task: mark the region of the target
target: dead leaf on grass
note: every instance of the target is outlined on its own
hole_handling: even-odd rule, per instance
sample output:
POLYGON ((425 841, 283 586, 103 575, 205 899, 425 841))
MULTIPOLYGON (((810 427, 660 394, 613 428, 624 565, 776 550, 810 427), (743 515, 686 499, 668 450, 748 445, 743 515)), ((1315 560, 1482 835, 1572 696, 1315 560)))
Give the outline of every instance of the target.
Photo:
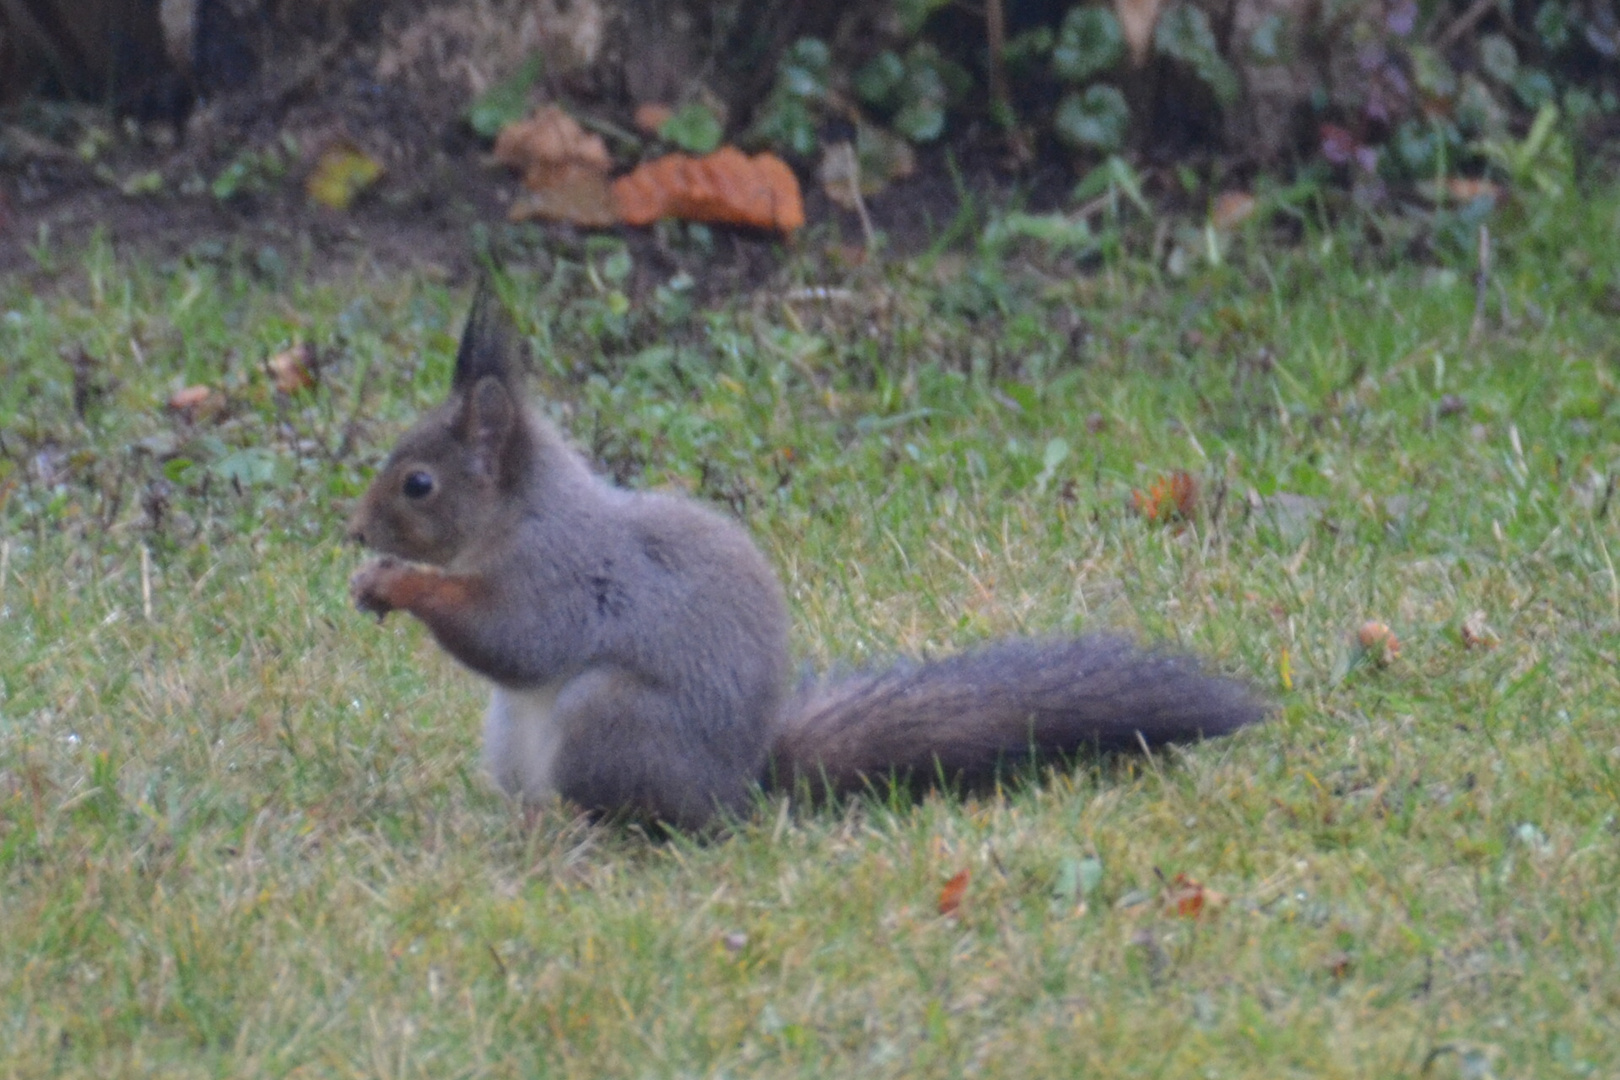
POLYGON ((209 386, 200 384, 186 387, 176 391, 171 395, 167 403, 169 409, 180 414, 189 421, 195 422, 216 417, 224 411, 226 400, 223 393, 209 386))
POLYGON ((315 387, 316 379, 313 351, 307 344, 300 344, 271 356, 266 362, 266 368, 277 390, 289 395, 315 387))
POLYGON ((943 916, 953 916, 957 915, 971 876, 971 870, 964 868, 948 880, 941 889, 938 899, 938 911, 943 916))
POLYGON ((1361 625, 1357 633, 1357 642, 1361 649, 1379 666, 1385 666, 1400 656, 1400 642, 1387 623, 1370 618, 1361 625))
POLYGON ((1132 491, 1132 508, 1149 522, 1162 523, 1174 520, 1191 520, 1196 512, 1199 496, 1198 482, 1194 476, 1185 470, 1173 470, 1156 478, 1146 491, 1136 489, 1132 491))
POLYGON ((1224 905, 1226 901, 1225 895, 1206 887, 1200 882, 1183 873, 1178 873, 1170 881, 1165 895, 1164 914, 1188 918, 1197 918, 1224 905))

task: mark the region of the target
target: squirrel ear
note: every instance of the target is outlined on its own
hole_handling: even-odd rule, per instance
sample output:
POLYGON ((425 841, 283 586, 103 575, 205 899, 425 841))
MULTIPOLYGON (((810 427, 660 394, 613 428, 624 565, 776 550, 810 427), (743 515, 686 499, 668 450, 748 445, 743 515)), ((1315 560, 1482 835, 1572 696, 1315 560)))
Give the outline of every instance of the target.
POLYGON ((504 467, 507 455, 514 451, 514 436, 518 421, 517 405, 505 384, 496 375, 480 378, 463 400, 457 423, 459 432, 471 449, 473 472, 480 477, 496 480, 511 473, 504 467))
POLYGON ((518 370, 516 333, 510 317, 487 277, 480 278, 457 354, 451 386, 452 393, 467 393, 483 379, 492 377, 509 386, 516 386, 518 370))

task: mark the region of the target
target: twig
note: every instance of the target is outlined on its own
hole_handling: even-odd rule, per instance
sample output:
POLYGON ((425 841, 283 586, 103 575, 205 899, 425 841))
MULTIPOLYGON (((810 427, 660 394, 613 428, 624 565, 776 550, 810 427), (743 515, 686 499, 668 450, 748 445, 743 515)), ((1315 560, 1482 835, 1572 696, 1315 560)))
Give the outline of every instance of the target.
POLYGON ((143 610, 144 619, 149 623, 152 619, 152 602, 149 548, 144 543, 140 547, 140 563, 143 610))
POLYGON ((1492 8, 1498 6, 1499 0, 1478 0, 1462 15, 1457 18, 1436 40, 1435 47, 1437 51, 1443 52, 1471 30, 1492 8))
POLYGON ((986 0, 986 29, 988 48, 988 64, 989 86, 993 110, 1000 117, 1011 117, 1010 99, 1004 65, 1005 37, 1005 20, 1003 0, 986 0))
POLYGON ((1478 229, 1477 262, 1475 281, 1475 308, 1469 338, 1471 344, 1477 342, 1484 332, 1486 303, 1490 279, 1491 261, 1491 241, 1488 226, 1482 223, 1478 229))
POLYGON ((876 241, 875 232, 861 190, 859 157, 854 143, 848 143, 850 168, 848 174, 849 191, 861 224, 867 252, 869 256, 876 252, 876 241))

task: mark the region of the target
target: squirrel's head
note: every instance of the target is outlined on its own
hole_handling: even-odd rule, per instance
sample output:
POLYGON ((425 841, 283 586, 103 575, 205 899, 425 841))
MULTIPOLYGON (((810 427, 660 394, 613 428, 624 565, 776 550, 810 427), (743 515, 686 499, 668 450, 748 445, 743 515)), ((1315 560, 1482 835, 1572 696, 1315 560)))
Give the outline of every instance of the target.
POLYGON ((514 336, 508 317, 487 285, 480 285, 461 341, 448 400, 422 417, 400 440, 360 501, 349 522, 348 537, 378 552, 436 565, 448 565, 474 540, 492 535, 490 527, 516 503, 512 493, 531 472, 534 436, 523 407, 514 336))

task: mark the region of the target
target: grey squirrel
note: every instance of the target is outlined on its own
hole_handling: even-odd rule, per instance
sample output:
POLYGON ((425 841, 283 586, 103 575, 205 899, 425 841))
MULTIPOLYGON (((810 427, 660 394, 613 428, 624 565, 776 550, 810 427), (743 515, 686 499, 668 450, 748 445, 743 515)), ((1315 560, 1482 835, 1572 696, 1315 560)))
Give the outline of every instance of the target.
POLYGON ((495 684, 484 729, 486 765, 501 789, 533 805, 559 794, 587 809, 696 830, 745 810, 756 789, 805 782, 840 793, 898 777, 976 781, 1007 763, 1094 747, 1123 748, 1225 734, 1262 717, 1267 706, 1240 682, 1207 675, 1189 658, 1142 651, 1120 638, 1014 639, 948 658, 834 679, 789 693, 788 617, 778 578, 742 527, 684 496, 623 490, 596 476, 558 430, 525 405, 515 330, 487 283, 478 290, 459 347, 448 397, 402 437, 354 511, 348 535, 378 553, 350 581, 356 606, 380 617, 399 609, 421 619, 448 653, 495 684))

